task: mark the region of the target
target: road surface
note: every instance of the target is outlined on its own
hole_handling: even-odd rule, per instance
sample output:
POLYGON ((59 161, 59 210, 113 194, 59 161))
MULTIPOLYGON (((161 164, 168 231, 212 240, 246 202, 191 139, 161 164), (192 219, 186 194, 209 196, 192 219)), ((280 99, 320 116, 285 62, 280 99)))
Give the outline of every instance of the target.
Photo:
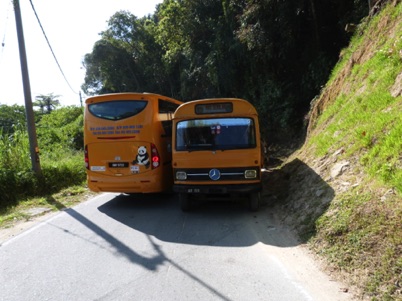
POLYGON ((250 213, 243 204, 223 203, 213 203, 201 204, 190 213, 180 212, 177 195, 159 195, 131 196, 106 193, 43 220, 24 232, 0 243, 0 300, 8 301, 17 300, 160 300, 275 300, 282 301, 299 300, 335 301, 352 300, 351 294, 343 291, 343 285, 332 280, 318 268, 317 264, 286 228, 280 226, 270 208, 264 206, 258 213, 250 213))

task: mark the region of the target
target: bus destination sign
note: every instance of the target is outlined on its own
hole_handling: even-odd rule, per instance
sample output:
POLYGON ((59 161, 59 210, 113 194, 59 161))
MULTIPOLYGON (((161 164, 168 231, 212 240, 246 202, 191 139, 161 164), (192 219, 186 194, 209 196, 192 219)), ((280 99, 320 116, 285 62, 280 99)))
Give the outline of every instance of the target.
POLYGON ((195 113, 198 114, 212 114, 225 113, 229 113, 233 112, 233 104, 229 102, 225 103, 217 103, 201 104, 197 104, 195 107, 195 113))

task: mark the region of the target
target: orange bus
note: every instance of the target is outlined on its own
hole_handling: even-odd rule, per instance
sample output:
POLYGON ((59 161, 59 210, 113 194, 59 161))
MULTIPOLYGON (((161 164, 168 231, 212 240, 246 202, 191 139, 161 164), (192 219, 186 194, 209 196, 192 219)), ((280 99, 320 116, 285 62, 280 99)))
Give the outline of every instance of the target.
POLYGON ((171 162, 172 158, 171 146, 172 132, 172 118, 174 112, 182 102, 165 96, 149 93, 117 93, 90 97, 85 101, 84 126, 84 136, 85 158, 88 188, 96 192, 143 193, 152 193, 165 191, 171 189, 173 183, 171 162))
POLYGON ((173 122, 173 160, 174 182, 173 190, 179 193, 180 204, 183 211, 191 209, 193 198, 197 196, 228 196, 232 198, 239 196, 246 196, 249 201, 249 206, 252 211, 258 210, 260 202, 261 180, 261 169, 263 162, 263 155, 261 149, 258 115, 256 110, 247 100, 231 98, 220 98, 218 99, 206 99, 193 101, 182 104, 175 112, 173 122))

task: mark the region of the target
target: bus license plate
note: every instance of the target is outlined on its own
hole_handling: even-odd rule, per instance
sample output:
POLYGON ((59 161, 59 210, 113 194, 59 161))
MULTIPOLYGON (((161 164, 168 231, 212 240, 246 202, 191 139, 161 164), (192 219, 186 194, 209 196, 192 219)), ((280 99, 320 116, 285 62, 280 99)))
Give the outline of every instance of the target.
POLYGON ((129 163, 127 162, 109 162, 109 167, 112 168, 127 168, 129 165, 129 163))

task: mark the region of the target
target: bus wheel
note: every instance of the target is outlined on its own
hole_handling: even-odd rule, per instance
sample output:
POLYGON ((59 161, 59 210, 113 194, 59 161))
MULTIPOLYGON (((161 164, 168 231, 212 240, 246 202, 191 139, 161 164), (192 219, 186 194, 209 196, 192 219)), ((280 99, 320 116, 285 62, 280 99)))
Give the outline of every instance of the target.
POLYGON ((185 193, 179 193, 179 197, 181 209, 184 212, 190 211, 191 209, 191 200, 189 194, 185 193))
POLYGON ((260 199, 261 197, 260 192, 255 192, 250 195, 249 204, 249 206, 250 210, 254 212, 259 210, 260 203, 260 199))

